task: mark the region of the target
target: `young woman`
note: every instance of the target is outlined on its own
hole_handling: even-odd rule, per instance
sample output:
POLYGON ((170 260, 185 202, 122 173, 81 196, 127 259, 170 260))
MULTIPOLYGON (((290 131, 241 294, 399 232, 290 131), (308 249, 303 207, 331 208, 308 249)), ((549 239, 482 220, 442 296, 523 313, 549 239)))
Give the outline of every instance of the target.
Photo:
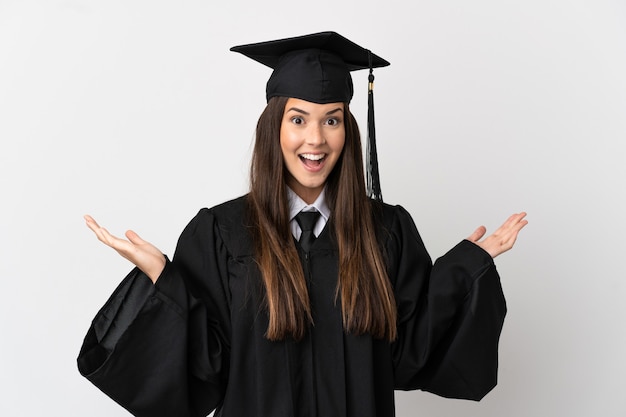
POLYGON ((479 400, 496 384, 497 346, 506 308, 493 258, 510 249, 526 222, 524 213, 512 215, 495 233, 483 239, 486 230, 482 226, 433 265, 409 214, 402 207, 388 205, 367 196, 358 128, 348 106, 353 93, 349 70, 383 65, 385 61, 332 32, 239 47, 239 51, 275 68, 267 88, 268 104, 258 123, 251 168, 251 186, 249 194, 215 207, 201 210, 182 233, 171 262, 155 247, 130 230, 124 239, 115 237, 86 215, 87 226, 106 244, 136 265, 94 319, 78 358, 80 372, 130 412, 139 416, 204 416, 216 409, 216 416, 290 416, 394 416, 394 389, 424 389, 444 396, 479 400))

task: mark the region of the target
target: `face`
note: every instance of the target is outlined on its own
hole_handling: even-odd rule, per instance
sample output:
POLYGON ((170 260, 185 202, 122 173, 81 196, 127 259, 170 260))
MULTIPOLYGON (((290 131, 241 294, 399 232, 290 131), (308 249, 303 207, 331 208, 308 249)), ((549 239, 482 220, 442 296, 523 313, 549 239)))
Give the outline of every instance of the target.
POLYGON ((281 124, 280 141, 284 162, 289 174, 287 180, 288 186, 307 203, 313 203, 321 192, 328 177, 337 163, 345 144, 344 107, 343 103, 318 104, 298 99, 288 98, 281 124))

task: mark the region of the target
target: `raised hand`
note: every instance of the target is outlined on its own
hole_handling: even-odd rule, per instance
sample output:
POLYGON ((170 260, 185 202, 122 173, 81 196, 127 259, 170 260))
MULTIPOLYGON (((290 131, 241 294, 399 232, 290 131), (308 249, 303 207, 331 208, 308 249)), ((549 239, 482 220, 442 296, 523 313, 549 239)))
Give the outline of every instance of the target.
POLYGON ((467 239, 481 247, 494 258, 512 248, 520 231, 529 222, 525 219, 526 213, 522 212, 510 216, 503 225, 498 228, 495 232, 481 241, 479 240, 486 234, 486 228, 483 226, 478 227, 467 239))
POLYGON ((129 230, 124 234, 128 240, 117 237, 111 234, 104 228, 98 225, 96 221, 89 215, 85 215, 86 224, 96 235, 101 242, 117 251, 121 256, 127 259, 135 265, 141 270, 155 283, 163 270, 166 262, 164 256, 160 250, 148 242, 143 240, 133 230, 129 230))

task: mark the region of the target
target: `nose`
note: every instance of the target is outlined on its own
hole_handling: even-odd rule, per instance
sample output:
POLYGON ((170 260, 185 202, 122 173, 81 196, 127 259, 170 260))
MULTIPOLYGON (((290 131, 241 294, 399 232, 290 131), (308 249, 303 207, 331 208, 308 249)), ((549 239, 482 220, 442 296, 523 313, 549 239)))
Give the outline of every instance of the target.
POLYGON ((318 146, 324 144, 326 141, 322 127, 316 124, 312 124, 307 130, 307 134, 305 140, 307 144, 312 145, 318 146))

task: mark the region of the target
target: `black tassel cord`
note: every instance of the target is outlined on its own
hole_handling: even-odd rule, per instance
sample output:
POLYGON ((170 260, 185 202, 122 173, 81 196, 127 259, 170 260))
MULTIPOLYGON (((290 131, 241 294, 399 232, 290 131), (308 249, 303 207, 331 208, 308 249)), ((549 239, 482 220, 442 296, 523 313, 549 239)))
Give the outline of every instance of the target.
POLYGON ((366 168, 367 172, 367 193, 369 197, 381 202, 383 201, 380 183, 376 144, 375 122, 374 111, 374 99, 373 95, 374 79, 371 53, 368 49, 369 66, 368 101, 368 131, 367 154, 366 168))

